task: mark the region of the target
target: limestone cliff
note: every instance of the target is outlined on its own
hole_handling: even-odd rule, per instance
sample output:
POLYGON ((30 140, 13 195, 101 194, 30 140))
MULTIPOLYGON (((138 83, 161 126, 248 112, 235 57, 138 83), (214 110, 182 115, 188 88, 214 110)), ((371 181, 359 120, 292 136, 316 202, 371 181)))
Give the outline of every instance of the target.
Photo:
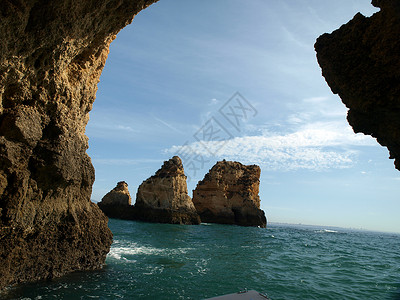
POLYGON ((341 97, 342 101, 349 109, 347 118, 349 123, 353 128, 355 132, 361 132, 375 137, 380 144, 387 147, 390 154, 390 158, 395 159, 395 167, 400 170, 400 38, 400 1, 394 0, 374 0, 371 4, 382 9, 370 17, 365 17, 359 13, 349 22, 330 34, 325 34, 319 37, 315 45, 318 61, 322 69, 322 73, 333 92, 341 97))
POLYGON ((0 6, 0 96, 0 289, 7 285, 27 281, 56 277, 72 271, 101 268, 112 241, 112 235, 107 226, 107 219, 90 199, 94 175, 94 170, 86 151, 88 144, 85 129, 95 96, 100 75, 107 57, 109 45, 119 30, 132 21, 134 15, 155 1, 151 0, 111 0, 55 1, 28 0, 24 1, 2 0, 0 6))
POLYGON ((205 176, 203 180, 198 183, 196 188, 193 192, 193 202, 203 222, 229 224, 235 224, 245 226, 255 226, 266 227, 266 218, 264 213, 260 208, 259 187, 260 181, 259 181, 261 170, 259 166, 255 165, 246 166, 238 162, 224 161, 217 162, 205 176))
POLYGON ((139 186, 136 198, 135 209, 137 218, 144 221, 167 223, 190 224, 199 224, 200 220, 192 201, 188 193, 186 179, 181 159, 175 155, 172 159, 165 161, 162 167, 152 176, 146 180, 139 186))

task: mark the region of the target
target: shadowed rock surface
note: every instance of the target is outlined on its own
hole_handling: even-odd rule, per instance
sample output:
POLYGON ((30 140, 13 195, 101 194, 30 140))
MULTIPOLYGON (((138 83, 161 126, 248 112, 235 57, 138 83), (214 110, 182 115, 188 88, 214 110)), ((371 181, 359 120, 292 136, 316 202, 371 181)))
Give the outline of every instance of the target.
POLYGON ((210 169, 209 173, 205 175, 204 179, 198 183, 196 188, 193 192, 193 202, 200 217, 202 222, 228 224, 234 224, 244 226, 255 226, 266 227, 266 218, 264 212, 260 208, 259 187, 261 170, 259 166, 255 165, 246 166, 238 162, 226 161, 220 161, 210 169))
POLYGON ((112 240, 112 235, 107 226, 107 219, 97 206, 89 201, 94 179, 94 169, 86 152, 88 145, 85 129, 95 96, 98 81, 108 54, 109 45, 119 31, 132 21, 134 15, 155 1, 125 0, 44 1, 38 0, 15 1, 11 0, 1 0, 0 8, 0 111, 0 289, 11 284, 55 277, 77 270, 101 269, 112 240))
POLYGON ((330 34, 325 34, 319 37, 315 45, 318 61, 322 69, 322 73, 333 92, 341 97, 342 101, 349 109, 347 118, 356 133, 361 132, 375 137, 380 144, 387 147, 390 154, 390 158, 395 159, 395 167, 400 170, 400 37, 400 1, 394 0, 374 0, 371 4, 382 9, 368 19, 359 13, 349 22, 330 34))
POLYGON ((181 159, 177 156, 175 156, 169 160, 164 162, 163 166, 152 176, 146 180, 139 186, 136 198, 135 208, 136 218, 142 221, 178 224, 200 224, 200 219, 196 211, 192 201, 188 193, 186 179, 181 159))

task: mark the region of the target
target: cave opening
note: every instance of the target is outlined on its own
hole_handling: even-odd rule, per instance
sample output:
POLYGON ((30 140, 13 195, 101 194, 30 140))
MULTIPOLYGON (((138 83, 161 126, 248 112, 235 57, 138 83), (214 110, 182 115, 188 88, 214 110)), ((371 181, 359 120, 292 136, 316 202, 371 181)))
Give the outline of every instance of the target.
POLYGON ((345 227, 376 229, 389 231, 398 225, 397 217, 390 212, 396 201, 398 176, 387 156, 387 150, 379 146, 373 138, 354 133, 346 120, 347 111, 337 95, 333 95, 323 78, 315 56, 313 45, 320 34, 333 31, 360 11, 368 17, 378 10, 363 1, 344 2, 340 5, 325 2, 316 4, 309 1, 294 5, 284 1, 273 5, 259 2, 248 4, 245 8, 238 1, 227 5, 217 2, 212 8, 190 0, 183 3, 179 1, 164 3, 160 0, 135 17, 133 23, 120 32, 110 47, 110 53, 100 81, 96 100, 87 129, 90 146, 88 151, 96 170, 96 179, 91 200, 97 202, 121 180, 127 181, 133 200, 139 185, 159 168, 164 160, 189 150, 196 154, 198 162, 188 159, 183 161, 188 181, 189 194, 216 161, 224 159, 260 165, 262 170, 260 190, 261 204, 271 222, 314 224, 327 224, 345 227), (254 109, 240 123, 232 124, 221 111, 237 92, 254 109), (212 149, 211 141, 203 141, 199 136, 210 120, 224 134, 221 148, 212 149), (381 206, 376 199, 381 198, 383 192, 386 205, 381 206), (379 220, 371 224, 371 215, 376 215, 379 220))
MULTIPOLYGON (((0 289, 13 284, 57 277, 77 271, 101 269, 107 257, 119 260, 132 272, 121 255, 149 249, 139 247, 135 238, 122 246, 117 239, 112 246, 111 225, 96 204, 89 201, 94 176, 93 161, 97 176, 91 199, 96 202, 118 182, 123 189, 127 180, 133 196, 138 185, 157 170, 163 161, 176 154, 182 157, 191 190, 217 160, 231 160, 260 165, 262 172, 260 191, 261 205, 271 222, 316 224, 399 232, 398 174, 387 157, 387 150, 370 137, 353 133, 346 121, 346 109, 328 87, 321 75, 313 47, 316 37, 325 32, 330 32, 349 20, 359 11, 368 16, 377 10, 360 0, 335 2, 307 0, 294 4, 288 0, 274 3, 256 0, 243 5, 243 1, 214 2, 212 6, 194 1, 161 1, 140 13, 111 46, 111 53, 101 79, 95 105, 85 134, 85 129, 96 92, 96 86, 108 54, 109 44, 134 15, 153 0, 117 1, 31 1, 5 1, 0 8, 0 33, 2 37, 0 64, 0 152, 2 168, 0 172, 0 234, 1 238, 0 289)), ((342 90, 354 91, 354 75, 363 82, 359 100, 365 96, 370 100, 357 103, 359 112, 342 97, 343 102, 350 107, 349 120, 355 130, 370 133, 396 157, 397 111, 397 83, 398 61, 390 53, 397 45, 399 26, 395 1, 372 1, 383 10, 369 19, 358 13, 352 21, 334 34, 325 35, 316 46, 320 63, 320 48, 332 48, 328 38, 337 35, 344 46, 328 52, 328 65, 349 79, 332 85, 324 66, 324 76, 334 91, 342 90), (359 61, 377 76, 371 83, 368 72, 355 73, 359 61), (378 121, 390 124, 390 130, 376 133, 376 127, 387 128, 378 121), (376 31, 376 24, 389 30, 387 39, 383 30, 376 31), (360 50, 353 40, 365 46, 360 50), (354 39, 341 38, 349 33, 354 39), (368 102, 372 108, 362 108, 368 102), (349 58, 344 64, 340 58, 349 58)), ((386 272, 391 260, 378 232, 376 247, 369 249, 386 272), (390 262, 382 263, 383 257, 390 262)), ((275 237, 266 230, 253 229, 254 237, 229 247, 235 251, 241 245, 260 246, 260 237, 271 242, 275 237)), ((183 244, 179 249, 186 251, 186 240, 178 238, 181 233, 198 243, 194 230, 204 230, 204 226, 176 226, 172 231, 183 244)), ((143 225, 152 230, 155 244, 168 235, 159 234, 169 226, 112 222, 124 230, 143 225)), ((185 264, 155 257, 156 271, 175 270, 185 264)), ((209 261, 203 257, 191 265, 196 274, 204 275, 209 261)), ((150 251, 157 254, 164 250, 153 246, 150 251)), ((345 244, 351 249, 354 241, 351 237, 345 244)), ((192 249, 205 254, 201 245, 192 249)), ((89 287, 93 282, 92 274, 88 274, 89 287)), ((390 247, 398 249, 395 238, 390 247)), ((234 199, 236 190, 227 195, 234 199)), ((242 220, 241 211, 235 215, 242 220)), ((72 285, 74 296, 77 289, 72 285)))

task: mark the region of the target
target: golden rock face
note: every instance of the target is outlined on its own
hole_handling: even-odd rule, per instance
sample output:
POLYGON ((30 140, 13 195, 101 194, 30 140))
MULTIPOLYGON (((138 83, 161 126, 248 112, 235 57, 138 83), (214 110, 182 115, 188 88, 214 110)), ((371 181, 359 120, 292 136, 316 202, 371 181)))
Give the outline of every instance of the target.
MULTIPOLYGON (((183 215, 193 216, 194 222, 189 222, 196 224, 200 223, 200 220, 194 206, 191 198, 188 194, 186 179, 181 159, 177 156, 175 156, 169 160, 164 162, 163 166, 152 176, 146 180, 139 186, 137 194, 135 207, 145 210, 152 211, 155 216, 158 211, 162 210, 183 215)), ((178 222, 187 224, 188 222, 178 222)))
POLYGON ((122 181, 117 183, 117 185, 114 189, 109 192, 102 198, 101 203, 105 205, 119 205, 126 206, 131 205, 131 197, 128 189, 128 185, 126 182, 122 181))
POLYGON ((260 182, 259 180, 261 171, 259 166, 254 165, 246 166, 238 162, 227 161, 223 161, 217 162, 201 182, 199 182, 196 188, 193 192, 193 202, 201 218, 202 222, 230 224, 235 224, 245 226, 255 226, 266 227, 266 219, 264 213, 260 208, 259 187, 260 182))
POLYGON ((107 219, 97 206, 90 202, 90 198, 94 176, 94 169, 87 154, 88 140, 84 133, 95 97, 100 76, 108 54, 109 45, 119 31, 130 22, 137 13, 155 1, 136 0, 116 1, 110 0, 86 1, 14 1, 4 0, 0 7, 0 115, 0 289, 10 284, 56 277, 74 271, 101 268, 112 241, 112 235, 107 226, 107 219))

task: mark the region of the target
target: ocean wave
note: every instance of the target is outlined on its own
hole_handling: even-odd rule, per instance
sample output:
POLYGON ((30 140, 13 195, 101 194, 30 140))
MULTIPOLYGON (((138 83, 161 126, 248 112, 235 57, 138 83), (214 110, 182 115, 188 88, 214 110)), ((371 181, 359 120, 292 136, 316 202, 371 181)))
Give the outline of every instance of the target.
POLYGON ((146 269, 148 270, 142 274, 144 275, 148 275, 147 276, 149 275, 160 274, 164 271, 164 266, 150 266, 146 269))
POLYGON ((327 229, 323 229, 321 230, 316 230, 315 233, 339 233, 338 231, 334 230, 327 229))
POLYGON ((176 255, 185 254, 194 248, 177 248, 173 249, 163 248, 164 249, 159 248, 144 246, 140 246, 134 243, 135 244, 120 246, 112 245, 109 253, 108 253, 107 257, 118 260, 124 260, 131 263, 136 261, 129 258, 129 256, 146 255, 176 255))
POLYGON ((151 255, 156 254, 163 251, 160 249, 155 248, 140 246, 121 246, 115 247, 111 247, 108 257, 120 260, 133 261, 128 259, 124 256, 130 256, 143 254, 146 255, 151 255))
POLYGON ((203 299, 230 292, 248 286, 268 295, 273 299, 341 299, 346 298, 375 300, 392 299, 399 287, 399 274, 400 262, 398 252, 400 245, 400 239, 387 234, 355 231, 333 227, 317 226, 273 226, 268 230, 252 230, 237 226, 179 226, 134 222, 130 226, 119 232, 121 221, 110 219, 110 227, 114 233, 114 242, 107 260, 107 267, 99 271, 74 273, 53 281, 39 282, 11 290, 8 297, 0 293, 0 299, 21 300, 23 296, 33 300, 40 294, 45 299, 90 299, 88 295, 102 299, 199 299, 203 299))
POLYGON ((201 259, 200 261, 196 262, 195 267, 196 265, 197 271, 200 274, 207 274, 207 273, 209 270, 209 268, 207 267, 209 259, 201 259))

